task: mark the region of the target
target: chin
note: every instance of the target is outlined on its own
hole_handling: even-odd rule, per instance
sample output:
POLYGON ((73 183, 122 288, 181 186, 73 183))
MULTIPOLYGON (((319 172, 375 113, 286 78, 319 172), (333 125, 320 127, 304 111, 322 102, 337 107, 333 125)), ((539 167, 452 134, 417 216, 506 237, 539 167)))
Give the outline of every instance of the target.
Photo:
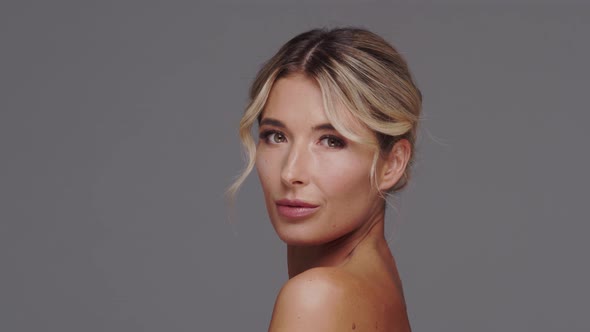
POLYGON ((280 239, 286 244, 290 246, 297 246, 301 247, 310 246, 315 246, 320 245, 326 243, 326 242, 321 239, 317 239, 309 237, 302 237, 290 236, 290 234, 286 235, 282 235, 277 233, 280 239))
POLYGON ((329 231, 324 227, 318 228, 318 224, 322 222, 317 219, 316 223, 310 220, 299 221, 298 223, 290 223, 283 220, 273 220, 273 226, 277 235, 285 244, 295 246, 312 246, 324 244, 335 240, 346 234, 341 231, 337 233, 334 229, 329 231))

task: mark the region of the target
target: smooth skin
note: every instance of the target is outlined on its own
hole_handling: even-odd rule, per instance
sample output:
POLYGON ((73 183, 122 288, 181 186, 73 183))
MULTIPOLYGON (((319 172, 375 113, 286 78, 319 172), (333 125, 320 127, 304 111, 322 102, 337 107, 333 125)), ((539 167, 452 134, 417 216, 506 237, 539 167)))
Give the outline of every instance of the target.
MULTIPOLYGON (((261 183, 270 220, 277 234, 287 245, 287 254, 289 279, 281 289, 275 303, 269 330, 273 332, 308 331, 410 331, 401 284, 395 261, 384 236, 385 204, 380 192, 391 188, 402 176, 409 160, 411 146, 407 140, 399 140, 386 157, 380 158, 376 172, 378 188, 371 184, 370 174, 373 152, 371 147, 347 139, 332 127, 325 115, 321 91, 316 81, 301 74, 294 74, 275 82, 263 111, 259 132, 260 137, 257 148, 256 167, 261 183), (300 200, 319 206, 313 214, 304 218, 288 218, 279 213, 276 203, 279 199, 300 200)), ((350 119, 345 125, 364 137, 375 140, 375 136, 369 129, 350 119)))

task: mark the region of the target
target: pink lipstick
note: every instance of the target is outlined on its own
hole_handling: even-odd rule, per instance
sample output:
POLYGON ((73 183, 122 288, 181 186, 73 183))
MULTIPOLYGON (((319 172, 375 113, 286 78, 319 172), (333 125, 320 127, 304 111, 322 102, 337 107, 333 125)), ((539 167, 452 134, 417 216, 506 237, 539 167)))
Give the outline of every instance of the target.
POLYGON ((284 217, 291 218, 301 218, 306 217, 312 214, 318 210, 319 205, 309 203, 304 201, 296 200, 281 199, 276 201, 277 209, 280 215, 284 217))

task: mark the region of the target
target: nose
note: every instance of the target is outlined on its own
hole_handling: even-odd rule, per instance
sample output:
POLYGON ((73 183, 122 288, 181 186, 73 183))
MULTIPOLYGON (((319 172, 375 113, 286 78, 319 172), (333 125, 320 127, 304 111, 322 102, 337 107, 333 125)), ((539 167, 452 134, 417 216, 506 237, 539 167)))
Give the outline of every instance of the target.
POLYGON ((306 148, 300 144, 296 146, 294 143, 289 150, 281 172, 281 179, 284 184, 289 187, 298 186, 304 186, 309 182, 308 173, 309 160, 310 156, 306 148))

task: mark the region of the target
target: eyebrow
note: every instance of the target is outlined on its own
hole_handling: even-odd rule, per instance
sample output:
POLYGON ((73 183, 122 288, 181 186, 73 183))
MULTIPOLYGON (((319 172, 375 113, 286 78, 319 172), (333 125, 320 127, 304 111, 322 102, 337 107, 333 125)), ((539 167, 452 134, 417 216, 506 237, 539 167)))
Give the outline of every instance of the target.
MULTIPOLYGON (((282 122, 279 120, 271 118, 263 118, 260 123, 259 126, 265 125, 269 125, 281 128, 286 129, 286 125, 282 122)), ((312 131, 331 130, 336 130, 331 123, 324 123, 324 124, 320 124, 312 127, 312 131)))
POLYGON ((264 118, 260 121, 259 126, 265 125, 269 125, 274 126, 285 129, 286 127, 284 123, 278 120, 270 118, 264 118))

